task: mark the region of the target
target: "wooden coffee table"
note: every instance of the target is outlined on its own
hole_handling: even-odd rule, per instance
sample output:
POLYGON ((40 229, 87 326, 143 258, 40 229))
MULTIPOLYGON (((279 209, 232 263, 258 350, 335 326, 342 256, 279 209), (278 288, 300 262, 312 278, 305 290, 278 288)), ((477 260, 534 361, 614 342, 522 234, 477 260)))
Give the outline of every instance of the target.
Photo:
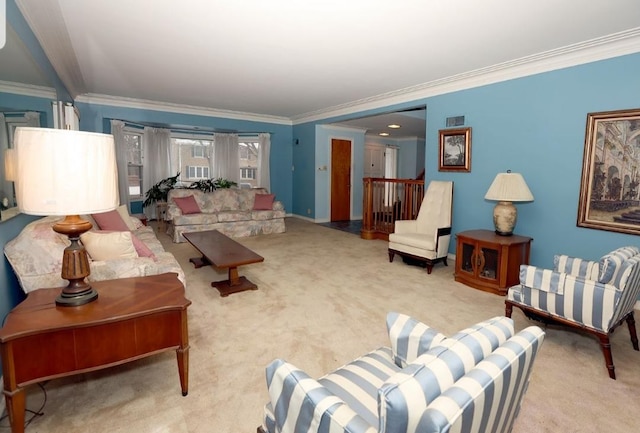
POLYGON ((230 294, 248 290, 257 290, 257 286, 245 277, 238 275, 238 267, 242 265, 263 262, 264 258, 230 238, 216 230, 196 232, 183 233, 183 235, 203 256, 189 259, 196 268, 208 265, 218 268, 228 268, 228 279, 210 283, 213 287, 217 288, 221 296, 227 296, 230 294))
POLYGON ((91 282, 100 296, 94 301, 81 306, 57 306, 55 300, 61 289, 57 288, 38 289, 29 293, 24 301, 11 310, 0 332, 0 346, 4 386, 4 394, 12 433, 24 433, 25 411, 25 387, 34 383, 110 367, 169 350, 176 350, 179 376, 182 395, 186 396, 188 391, 188 338, 187 307, 192 303, 184 297, 184 287, 174 272, 160 275, 91 282))

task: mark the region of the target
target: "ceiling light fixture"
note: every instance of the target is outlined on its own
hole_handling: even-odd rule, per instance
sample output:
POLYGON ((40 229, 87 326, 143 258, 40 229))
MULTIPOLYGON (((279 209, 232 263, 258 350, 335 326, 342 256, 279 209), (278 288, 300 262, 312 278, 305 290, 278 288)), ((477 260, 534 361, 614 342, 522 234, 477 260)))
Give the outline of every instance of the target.
POLYGON ((397 129, 401 128, 401 125, 395 124, 391 124, 387 126, 392 129, 397 129))
POLYGON ((381 136, 386 136, 384 137, 391 135, 387 132, 382 132, 378 134, 381 136))

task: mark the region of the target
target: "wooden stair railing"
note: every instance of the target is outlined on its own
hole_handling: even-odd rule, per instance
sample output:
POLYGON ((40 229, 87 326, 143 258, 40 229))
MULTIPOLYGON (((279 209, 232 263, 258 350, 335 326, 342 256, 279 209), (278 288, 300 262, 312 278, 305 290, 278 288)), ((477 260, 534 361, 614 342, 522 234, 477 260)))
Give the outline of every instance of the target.
POLYGON ((404 179, 364 178, 363 201, 363 222, 361 233, 361 239, 377 239, 388 240, 388 235, 394 231, 394 224, 396 220, 410 220, 416 218, 424 195, 424 180, 404 179))

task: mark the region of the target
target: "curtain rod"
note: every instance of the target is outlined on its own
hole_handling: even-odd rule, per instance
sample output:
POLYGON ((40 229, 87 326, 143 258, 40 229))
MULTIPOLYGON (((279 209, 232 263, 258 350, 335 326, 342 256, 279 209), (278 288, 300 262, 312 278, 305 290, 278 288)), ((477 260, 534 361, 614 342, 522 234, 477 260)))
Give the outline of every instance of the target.
POLYGON ((168 127, 161 125, 144 123, 140 123, 123 120, 121 121, 127 126, 141 128, 148 127, 168 129, 172 132, 199 135, 209 135, 217 133, 230 133, 237 134, 240 136, 253 136, 262 133, 268 133, 272 135, 275 133, 268 131, 243 131, 241 132, 233 130, 226 130, 204 129, 200 127, 188 128, 182 128, 168 127))

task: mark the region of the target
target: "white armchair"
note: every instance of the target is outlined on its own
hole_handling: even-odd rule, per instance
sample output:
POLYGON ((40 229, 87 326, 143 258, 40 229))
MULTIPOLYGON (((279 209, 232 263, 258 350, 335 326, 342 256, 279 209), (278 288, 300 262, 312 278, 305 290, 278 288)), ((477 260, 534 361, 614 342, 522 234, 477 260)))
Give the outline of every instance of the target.
POLYGON ((389 261, 392 262, 396 253, 406 258, 426 263, 427 272, 430 274, 435 263, 442 261, 447 267, 447 257, 451 235, 452 201, 453 191, 453 181, 431 181, 427 189, 416 220, 399 220, 395 222, 394 233, 390 234, 388 247, 389 261))

